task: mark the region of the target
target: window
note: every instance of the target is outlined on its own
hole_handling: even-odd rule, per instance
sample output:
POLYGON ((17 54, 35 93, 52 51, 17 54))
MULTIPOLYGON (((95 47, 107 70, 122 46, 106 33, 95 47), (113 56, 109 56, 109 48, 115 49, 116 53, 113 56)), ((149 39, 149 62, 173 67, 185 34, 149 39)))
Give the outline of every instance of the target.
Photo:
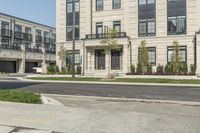
POLYGON ((113 0, 113 9, 117 9, 121 8, 121 0, 113 0))
POLYGON ((95 50, 95 69, 98 70, 105 70, 105 54, 104 50, 95 50))
POLYGON ((9 30, 9 23, 7 22, 2 21, 1 25, 1 29, 9 30))
POLYGON ((22 26, 20 25, 15 25, 15 32, 20 32, 21 34, 22 30, 22 26))
MULTIPOLYGON (((67 53, 66 64, 68 65, 72 65, 73 63, 73 51, 68 51, 67 53)), ((75 64, 78 65, 80 64, 80 51, 75 51, 75 64)))
MULTIPOLYGON (((68 0, 67 3, 67 29, 66 33, 67 31, 67 35, 66 37, 68 41, 72 40, 73 38, 73 22, 74 24, 73 19, 73 0, 68 0)), ((79 32, 80 28, 79 24, 80 26, 80 4, 79 0, 74 0, 75 2, 75 38, 77 41, 80 37, 80 33, 79 32)))
POLYGON ((102 38, 103 36, 103 23, 102 22, 98 22, 97 24, 96 22, 96 34, 97 38, 102 38))
POLYGON ((156 12, 155 0, 139 0, 138 15, 139 15, 138 24, 139 29, 138 30, 139 33, 137 34, 141 37, 146 36, 155 36, 156 34, 156 22, 155 18, 156 14, 155 12, 156 12))
MULTIPOLYGON (((180 62, 185 63, 187 62, 187 47, 185 46, 180 46, 179 49, 179 54, 180 62)), ((168 56, 167 54, 168 59, 168 63, 171 62, 172 62, 174 53, 173 48, 174 48, 172 45, 170 48, 169 46, 167 52, 168 56)))
POLYGON ((148 50, 149 61, 151 64, 152 65, 156 65, 156 48, 154 47, 149 47, 148 50))
POLYGON ((155 3, 155 0, 139 0, 139 5, 151 4, 155 3))
POLYGON ((152 36, 156 34, 155 31, 156 33, 155 28, 155 19, 149 19, 145 20, 145 18, 143 21, 143 19, 139 21, 139 36, 152 36))
POLYGON ((25 33, 27 34, 31 34, 31 28, 29 27, 25 27, 25 33))
POLYGON ((167 6, 168 20, 168 35, 172 35, 185 34, 186 32, 186 23, 187 25, 186 20, 187 20, 186 15, 186 0, 168 0, 167 6))
POLYGON ((96 11, 98 11, 103 10, 103 0, 96 0, 96 11))
POLYGON ((117 32, 121 32, 121 22, 119 21, 114 21, 113 24, 113 30, 114 28, 117 32))
POLYGON ((121 70, 122 68, 122 49, 120 50, 111 50, 111 69, 114 70, 121 70))
POLYGON ((10 39, 6 38, 2 38, 1 42, 2 40, 2 43, 3 46, 8 46, 10 43, 10 39))

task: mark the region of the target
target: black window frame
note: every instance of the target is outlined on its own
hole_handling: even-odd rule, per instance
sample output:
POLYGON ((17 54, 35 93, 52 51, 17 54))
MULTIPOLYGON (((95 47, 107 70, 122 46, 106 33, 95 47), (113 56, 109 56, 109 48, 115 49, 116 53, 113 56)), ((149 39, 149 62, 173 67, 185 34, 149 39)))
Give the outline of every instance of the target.
MULTIPOLYGON (((66 11, 66 15, 67 19, 66 24, 67 25, 66 30, 66 41, 72 41, 72 37, 73 27, 73 0, 68 0, 67 2, 66 11), (72 4, 71 7, 72 5, 72 12, 68 12, 68 4, 72 4), (70 28, 71 30, 72 28, 71 33, 67 31, 69 31, 70 28)), ((80 0, 75 0, 75 17, 76 17, 75 20, 75 40, 79 40, 80 38, 80 0), (76 4, 78 4, 79 8, 78 6, 79 10, 76 10, 77 9, 76 5, 77 6, 76 4)))
MULTIPOLYGON (((184 45, 180 46, 179 47, 179 52, 180 50, 185 51, 185 61, 179 62, 180 63, 186 63, 187 65, 187 46, 182 46, 184 45)), ((168 46, 167 49, 167 62, 168 64, 172 62, 170 61, 169 60, 169 51, 170 51, 174 52, 173 51, 174 46, 168 46)))
MULTIPOLYGON (((70 65, 73 65, 73 59, 72 58, 73 58, 73 51, 72 50, 68 50, 66 54, 66 65, 70 66, 70 65)), ((75 65, 80 65, 81 64, 81 56, 80 56, 80 50, 75 50, 75 65), (77 57, 79 57, 77 58, 77 57), (78 55, 78 56, 77 56, 78 55)))
POLYGON ((104 0, 96 0, 96 11, 100 11, 104 10, 104 0), (98 3, 98 1, 102 1, 101 4, 101 8, 99 8, 98 3))
POLYGON ((115 1, 116 0, 112 0, 112 9, 120 9, 121 7, 121 0, 119 0, 119 6, 116 6, 115 1))
POLYGON ((122 70, 123 66, 123 49, 116 49, 118 50, 112 49, 111 52, 111 70, 122 70), (117 57, 118 59, 117 58, 118 62, 117 63, 112 61, 115 60, 112 58, 117 57), (115 55, 118 54, 117 56, 114 56, 115 53, 115 55))
POLYGON ((154 2, 153 3, 149 3, 149 0, 145 0, 145 4, 140 4, 140 0, 138 0, 138 37, 145 37, 152 36, 156 36, 156 0, 154 0, 154 2), (149 33, 149 24, 150 22, 154 22, 154 33, 149 33), (141 33, 141 26, 142 22, 144 24, 145 22, 145 33, 141 33))
POLYGON ((95 49, 95 58, 94 56, 95 60, 95 70, 106 70, 106 57, 105 50, 103 49, 95 49), (103 63, 99 61, 99 60, 102 55, 102 57, 104 62, 103 63), (98 60, 97 62, 97 58, 98 56, 98 60))
POLYGON ((118 31, 120 34, 121 30, 121 21, 120 20, 116 21, 113 21, 113 29, 117 30, 116 29, 115 27, 119 26, 119 31, 118 31))
POLYGON ((187 34, 187 0, 167 0, 167 35, 182 35, 187 34), (184 32, 179 32, 178 29, 179 24, 179 20, 181 20, 184 16, 184 32), (171 29, 169 25, 171 25, 169 24, 173 22, 169 20, 173 20, 171 19, 174 18, 176 25, 177 26, 173 26, 176 28, 175 31, 170 31, 170 29, 171 29))
MULTIPOLYGON (((155 52, 155 62, 150 62, 150 60, 149 61, 151 64, 152 66, 156 66, 157 60, 157 54, 156 47, 147 47, 148 55, 149 56, 149 52, 155 52)), ((150 58, 151 57, 149 57, 149 58, 150 58)))

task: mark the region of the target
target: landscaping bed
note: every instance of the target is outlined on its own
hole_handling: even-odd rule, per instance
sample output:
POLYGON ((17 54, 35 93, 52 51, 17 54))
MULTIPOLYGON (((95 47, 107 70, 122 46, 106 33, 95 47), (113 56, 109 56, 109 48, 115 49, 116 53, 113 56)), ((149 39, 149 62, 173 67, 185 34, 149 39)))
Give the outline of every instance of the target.
POLYGON ((42 101, 39 94, 36 94, 29 92, 17 90, 7 89, 0 89, 0 101, 15 102, 26 103, 37 104, 41 104, 42 102, 42 101))

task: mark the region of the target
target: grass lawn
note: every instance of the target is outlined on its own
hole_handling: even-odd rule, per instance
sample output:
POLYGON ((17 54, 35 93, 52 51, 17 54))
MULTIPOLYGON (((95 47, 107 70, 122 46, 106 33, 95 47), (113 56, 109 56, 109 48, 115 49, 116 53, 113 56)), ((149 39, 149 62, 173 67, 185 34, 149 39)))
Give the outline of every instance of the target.
POLYGON ((40 98, 40 95, 36 94, 30 92, 22 91, 7 89, 0 89, 0 101, 15 102, 26 103, 37 104, 41 104, 42 102, 40 98))
POLYGON ((119 78, 111 80, 104 80, 100 78, 73 78, 67 77, 57 78, 59 77, 51 78, 53 77, 46 78, 39 77, 35 78, 30 78, 28 79, 37 80, 46 80, 67 81, 87 81, 98 82, 96 81, 101 82, 119 82, 136 83, 162 83, 179 84, 200 84, 200 80, 183 80, 167 79, 160 79, 162 78, 154 79, 146 79, 138 78, 134 79, 130 78, 119 78))

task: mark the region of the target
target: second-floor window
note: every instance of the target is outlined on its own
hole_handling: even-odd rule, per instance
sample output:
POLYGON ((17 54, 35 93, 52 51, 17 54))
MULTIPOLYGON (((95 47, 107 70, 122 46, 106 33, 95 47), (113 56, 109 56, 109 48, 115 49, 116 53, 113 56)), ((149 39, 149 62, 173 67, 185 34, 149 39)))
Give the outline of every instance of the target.
POLYGON ((140 33, 138 33, 140 37, 147 36, 155 36, 156 34, 156 19, 155 21, 156 15, 156 11, 155 0, 139 0, 138 15, 139 16, 138 19, 138 25, 139 29, 138 32, 140 33))
POLYGON ((119 21, 114 21, 113 24, 113 30, 114 28, 117 32, 121 32, 121 22, 119 21))
POLYGON ((98 34, 98 35, 103 33, 103 23, 102 22, 98 22, 97 24, 96 22, 96 34, 98 34))
POLYGON ((21 33, 22 31, 22 26, 20 25, 15 25, 15 32, 17 32, 21 33))
POLYGON ((103 4, 104 4, 103 0, 96 0, 96 11, 104 10, 103 9, 103 4))
POLYGON ((75 39, 79 39, 80 37, 80 25, 79 27, 80 23, 80 1, 78 0, 74 0, 75 2, 75 22, 73 22, 73 0, 68 0, 67 3, 67 32, 66 30, 67 34, 67 37, 66 37, 68 41, 72 40, 73 38, 73 23, 75 23, 75 39))
POLYGON ((117 9, 121 8, 121 0, 112 0, 113 2, 113 9, 117 9))
POLYGON ((186 32, 186 19, 187 21, 186 14, 186 0, 166 0, 168 1, 167 5, 168 27, 168 35, 170 35, 185 34, 186 32))
POLYGON ((9 23, 7 22, 2 21, 1 24, 1 29, 9 30, 9 23))
POLYGON ((27 34, 31 34, 31 28, 29 27, 25 27, 25 33, 27 34))

